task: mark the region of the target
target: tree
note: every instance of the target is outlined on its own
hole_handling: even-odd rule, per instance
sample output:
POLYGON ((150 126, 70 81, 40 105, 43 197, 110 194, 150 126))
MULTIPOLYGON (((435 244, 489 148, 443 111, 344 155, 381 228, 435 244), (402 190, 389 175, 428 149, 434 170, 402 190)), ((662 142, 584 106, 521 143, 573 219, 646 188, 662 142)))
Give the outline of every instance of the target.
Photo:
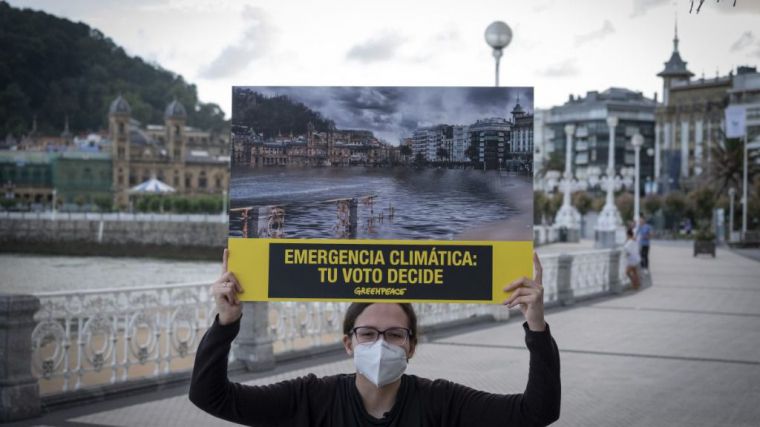
MULTIPOLYGON (((696 0, 697 2, 697 5, 696 12, 698 15, 701 10, 701 8, 705 0, 696 0)), ((691 0, 690 4, 690 8, 689 12, 691 13, 695 10, 694 9, 695 0, 692 0, 691 0)), ((732 7, 736 7, 737 0, 733 0, 733 4, 732 7)), ((717 3, 721 2, 719 1, 721 0, 716 0, 717 3)))
POLYGON ((564 158, 563 154, 558 151, 553 151, 548 158, 543 164, 540 172, 542 176, 546 174, 549 170, 563 171, 565 166, 564 158))
POLYGON ((545 214, 548 219, 553 222, 553 221, 563 202, 563 194, 559 192, 554 193, 549 201, 546 205, 546 209, 545 214))
POLYGON ((668 228, 673 228, 683 216, 686 209, 686 199, 683 193, 679 191, 675 191, 667 194, 665 198, 663 208, 665 216, 666 226, 668 228))
POLYGON ((713 190, 706 186, 697 188, 688 194, 688 199, 691 211, 693 211, 695 222, 704 224, 711 222, 713 210, 716 203, 716 195, 713 190))
POLYGON ((644 198, 643 203, 644 212, 650 216, 654 215, 660 209, 662 205, 662 199, 656 194, 650 194, 644 198))
POLYGON ((630 223, 633 219, 634 198, 632 194, 628 192, 624 192, 616 198, 616 205, 624 223, 630 223))
POLYGON ((422 153, 420 152, 419 152, 415 155, 414 160, 414 164, 420 166, 424 165, 427 163, 422 153))
POLYGON ((592 201, 592 210, 596 212, 600 212, 604 209, 603 208, 606 203, 606 199, 605 195, 600 197, 594 197, 592 201))
POLYGON ((714 144, 712 150, 711 180, 715 190, 719 193, 727 193, 730 187, 738 190, 742 181, 743 165, 743 143, 740 138, 725 140, 723 144, 714 144))
POLYGON ((551 201, 543 191, 534 191, 533 212, 533 221, 534 225, 541 225, 543 217, 547 209, 547 205, 551 201))
POLYGON ((577 209, 581 215, 586 215, 592 208, 593 204, 593 200, 591 196, 585 191, 578 191, 572 194, 572 203, 577 209))
POLYGON ((182 77, 155 64, 148 63, 138 57, 132 57, 97 29, 38 11, 13 8, 5 2, 0 2, 0 135, 11 133, 17 136, 27 133, 36 115, 39 133, 59 134, 68 115, 71 132, 100 130, 107 126, 107 113, 109 104, 121 92, 131 104, 133 117, 143 123, 162 123, 164 109, 174 96, 186 107, 189 125, 213 131, 222 131, 227 126, 223 112, 217 105, 200 102, 195 85, 187 83, 182 77))
POLYGON ((404 156, 405 157, 407 157, 413 154, 412 148, 408 145, 402 145, 400 148, 400 154, 404 156))
POLYGON ((101 212, 109 212, 112 210, 113 202, 112 197, 105 195, 98 195, 100 196, 95 196, 93 202, 98 208, 101 212))

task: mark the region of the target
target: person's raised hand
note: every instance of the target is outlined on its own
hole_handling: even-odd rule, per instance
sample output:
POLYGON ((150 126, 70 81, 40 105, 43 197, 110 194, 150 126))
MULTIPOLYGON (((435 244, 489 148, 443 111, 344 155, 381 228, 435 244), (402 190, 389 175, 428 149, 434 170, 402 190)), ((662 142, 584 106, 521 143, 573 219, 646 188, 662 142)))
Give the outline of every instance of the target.
POLYGON ((237 294, 243 292, 243 290, 233 273, 228 271, 228 264, 229 250, 225 248, 223 256, 222 273, 219 279, 211 285, 211 294, 215 301, 218 314, 218 320, 220 325, 227 325, 235 322, 242 316, 242 306, 237 294))
POLYGON ((510 308, 518 305, 525 318, 531 331, 543 331, 547 328, 544 318, 544 305, 543 301, 544 291, 542 284, 542 268, 538 256, 534 251, 534 262, 535 278, 532 280, 526 277, 519 278, 504 288, 504 292, 512 292, 511 296, 502 303, 510 308))

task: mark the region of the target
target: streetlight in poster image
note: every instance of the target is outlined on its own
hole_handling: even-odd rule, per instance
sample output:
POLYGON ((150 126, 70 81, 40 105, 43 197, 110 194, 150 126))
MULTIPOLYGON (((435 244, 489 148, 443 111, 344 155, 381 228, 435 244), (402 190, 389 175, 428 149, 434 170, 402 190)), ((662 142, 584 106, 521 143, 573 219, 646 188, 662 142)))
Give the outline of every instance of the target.
POLYGON ((485 32, 485 39, 488 44, 493 50, 492 54, 495 60, 495 86, 499 87, 499 73, 500 59, 503 54, 503 49, 509 45, 512 39, 512 30, 507 24, 501 21, 495 21, 488 26, 485 32))

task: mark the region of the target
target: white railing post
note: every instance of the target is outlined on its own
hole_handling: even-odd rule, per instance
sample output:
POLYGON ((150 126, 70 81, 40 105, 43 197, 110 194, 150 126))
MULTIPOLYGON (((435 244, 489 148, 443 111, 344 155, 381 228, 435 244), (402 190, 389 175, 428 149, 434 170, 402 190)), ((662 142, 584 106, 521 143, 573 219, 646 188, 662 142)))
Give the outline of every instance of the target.
POLYGON ((620 279, 620 270, 621 252, 616 250, 611 250, 609 254, 609 269, 608 274, 609 288, 612 293, 616 294, 620 294, 623 292, 623 288, 622 283, 620 279))
POLYGON ((575 300, 574 295, 574 291, 572 279, 572 274, 573 256, 565 254, 561 254, 558 259, 557 276, 557 287, 558 299, 561 305, 566 306, 574 304, 575 300))
MULTIPOLYGON (((273 369, 275 365, 272 337, 269 332, 269 308, 267 302, 244 302, 240 331, 234 343, 234 358, 242 362, 248 371, 260 371, 273 369)), ((296 310, 298 305, 294 305, 296 310)))
POLYGON ((32 331, 35 325, 33 316, 40 306, 40 302, 36 297, 29 295, 20 295, 0 294, 0 353, 0 422, 8 422, 33 417, 39 415, 41 410, 38 380, 32 374, 31 367, 32 331))

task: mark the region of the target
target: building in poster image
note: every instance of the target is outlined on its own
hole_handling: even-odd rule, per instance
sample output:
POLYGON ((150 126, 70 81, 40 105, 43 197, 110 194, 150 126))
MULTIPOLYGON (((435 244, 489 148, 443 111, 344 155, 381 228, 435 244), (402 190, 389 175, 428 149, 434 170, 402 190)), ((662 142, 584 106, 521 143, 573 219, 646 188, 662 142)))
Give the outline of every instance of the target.
MULTIPOLYGON (((277 111, 277 107, 289 110, 307 106, 269 88, 260 93, 251 88, 236 88, 235 104, 240 105, 238 116, 241 120, 233 120, 232 137, 233 141, 232 156, 233 164, 243 164, 252 167, 287 166, 344 166, 361 165, 386 166, 398 163, 414 163, 416 167, 435 166, 450 166, 490 170, 510 170, 532 174, 533 126, 533 114, 521 105, 518 93, 513 101, 504 98, 498 107, 478 116, 477 109, 450 116, 450 120, 442 120, 440 114, 430 111, 408 109, 408 114, 419 118, 403 117, 395 123, 381 114, 371 119, 385 121, 385 126, 377 129, 363 129, 358 126, 364 118, 358 118, 358 123, 336 123, 335 119, 314 111, 293 112, 308 117, 300 122, 282 118, 288 115, 277 111), (392 141, 405 141, 412 151, 401 154, 401 145, 392 141)), ((281 89, 294 95, 293 88, 281 89)), ((398 88, 380 88, 389 92, 398 88)), ((409 93, 413 93, 423 88, 413 88, 409 93)), ((405 108, 393 104, 393 108, 405 108)), ((476 92, 485 92, 483 87, 476 92)), ((457 105, 462 106, 461 99, 457 105)))

